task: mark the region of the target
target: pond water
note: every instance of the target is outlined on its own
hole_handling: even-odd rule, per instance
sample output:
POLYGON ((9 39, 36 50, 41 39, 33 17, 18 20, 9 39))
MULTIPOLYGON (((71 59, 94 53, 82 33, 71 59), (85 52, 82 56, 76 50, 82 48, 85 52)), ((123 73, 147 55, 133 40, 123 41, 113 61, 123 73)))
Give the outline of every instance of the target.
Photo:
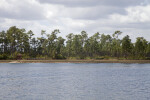
POLYGON ((150 100, 150 64, 103 64, 77 64, 65 63, 53 64, 55 63, 47 64, 41 64, 35 63, 31 64, 0 64, 0 100, 150 100))

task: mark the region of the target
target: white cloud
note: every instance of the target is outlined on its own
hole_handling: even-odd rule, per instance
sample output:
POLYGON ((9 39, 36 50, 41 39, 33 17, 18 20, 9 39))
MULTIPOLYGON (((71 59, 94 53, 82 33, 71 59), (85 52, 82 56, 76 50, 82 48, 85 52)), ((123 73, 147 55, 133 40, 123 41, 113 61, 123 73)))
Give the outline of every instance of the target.
POLYGON ((126 0, 128 1, 123 0, 117 1, 119 0, 87 0, 86 4, 82 4, 82 2, 86 2, 84 0, 80 1, 79 0, 75 1, 76 0, 69 1, 67 4, 66 0, 51 1, 48 3, 41 3, 36 0, 1 0, 0 5, 0 31, 4 29, 5 30, 12 26, 16 26, 20 28, 24 28, 28 30, 33 30, 37 37, 38 36, 39 36, 42 29, 47 31, 47 33, 51 33, 54 29, 60 29, 61 33, 60 35, 64 37, 69 33, 79 33, 83 30, 87 31, 88 34, 89 32, 89 36, 97 32, 111 34, 116 30, 120 30, 124 32, 122 36, 129 34, 134 41, 137 36, 144 36, 145 38, 150 40, 150 34, 149 36, 150 30, 149 31, 150 23, 150 5, 146 4, 149 3, 142 0, 136 1, 138 0, 126 0), (75 5, 72 7, 68 5, 70 5, 75 5))
POLYGON ((150 5, 146 5, 148 6, 138 6, 126 8, 127 14, 127 15, 114 14, 110 16, 112 19, 112 20, 119 21, 123 23, 133 23, 146 22, 150 22, 150 12, 149 8, 150 10, 150 5))

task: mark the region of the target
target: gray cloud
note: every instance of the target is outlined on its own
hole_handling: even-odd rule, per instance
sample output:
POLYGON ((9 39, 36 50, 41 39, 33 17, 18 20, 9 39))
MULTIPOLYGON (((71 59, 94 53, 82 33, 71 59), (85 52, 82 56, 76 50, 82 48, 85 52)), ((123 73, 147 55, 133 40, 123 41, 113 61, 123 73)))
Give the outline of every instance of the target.
POLYGON ((23 1, 7 0, 9 1, 4 1, 4 4, 7 4, 0 7, 0 17, 4 18, 17 19, 28 20, 32 20, 43 19, 44 17, 44 12, 40 5, 35 5, 26 1, 21 0, 23 1), (16 3, 17 2, 19 3, 16 3))
POLYGON ((59 14, 59 15, 63 17, 67 17, 75 19, 79 19, 90 20, 96 20, 102 18, 107 18, 110 14, 117 13, 122 14, 126 14, 125 9, 116 7, 112 7, 111 5, 111 7, 107 6, 98 6, 94 7, 88 7, 84 8, 86 7, 82 8, 81 7, 73 8, 68 8, 64 10, 62 9, 61 13, 60 11, 59 14))
POLYGON ((58 4, 59 4, 72 7, 82 7, 86 6, 84 7, 89 6, 95 6, 99 5, 112 6, 118 6, 123 7, 130 6, 139 5, 145 1, 141 0, 37 0, 42 3, 58 4))
POLYGON ((149 29, 150 25, 149 18, 150 14, 148 8, 149 10, 150 6, 145 7, 148 3, 148 0, 20 0, 1 0, 0 5, 0 30, 4 29, 8 29, 10 26, 14 26, 15 25, 21 28, 29 29, 34 30, 35 34, 39 36, 42 29, 47 30, 49 30, 49 34, 52 30, 57 29, 61 29, 59 30, 63 33, 59 34, 64 37, 69 33, 73 32, 74 33, 79 33, 83 30, 87 31, 90 35, 92 35, 98 31, 102 33, 106 33, 111 34, 116 30, 120 30, 124 32, 124 34, 128 34, 132 36, 131 38, 135 38, 137 36, 143 36, 147 38, 148 39, 150 39, 148 35, 149 35, 150 31, 149 29), (131 7, 133 7, 133 9, 127 9, 131 7), (113 14, 113 18, 109 17, 113 14), (141 21, 142 18, 145 21, 141 21))
POLYGON ((65 9, 60 9, 59 14, 59 15, 63 17, 67 17, 75 19, 81 19, 92 20, 96 20, 102 18, 106 18, 110 15, 114 13, 117 13, 125 15, 126 13, 125 8, 129 6, 132 6, 141 5, 146 3, 148 3, 143 0, 36 0, 40 2, 40 3, 49 4, 54 4, 58 6, 56 7, 60 7, 57 5, 62 5, 66 7, 63 7, 67 9, 63 10, 65 9))

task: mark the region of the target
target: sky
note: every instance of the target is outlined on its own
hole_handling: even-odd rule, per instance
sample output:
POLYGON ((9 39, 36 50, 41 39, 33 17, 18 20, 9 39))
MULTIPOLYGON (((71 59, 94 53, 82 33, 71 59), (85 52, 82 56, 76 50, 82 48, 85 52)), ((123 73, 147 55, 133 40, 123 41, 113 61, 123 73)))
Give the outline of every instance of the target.
POLYGON ((119 30, 123 32, 121 36, 119 37, 121 38, 126 35, 129 35, 131 39, 136 40, 136 37, 143 37, 149 41, 150 41, 150 0, 0 0, 0 31, 5 30, 12 26, 16 26, 20 28, 25 28, 28 32, 28 30, 32 30, 36 36, 40 36, 41 30, 46 30, 46 33, 50 33, 55 29, 59 29, 61 33, 60 32, 60 36, 65 37, 67 34, 72 33, 79 34, 82 30, 86 31, 89 35, 90 36, 97 32, 108 34, 112 34, 117 30, 119 30))

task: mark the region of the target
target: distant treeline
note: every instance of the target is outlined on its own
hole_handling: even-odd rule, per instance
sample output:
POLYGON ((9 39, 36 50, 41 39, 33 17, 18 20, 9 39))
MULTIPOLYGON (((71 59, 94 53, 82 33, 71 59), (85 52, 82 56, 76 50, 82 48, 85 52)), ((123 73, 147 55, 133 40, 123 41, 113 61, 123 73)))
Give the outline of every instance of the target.
POLYGON ((94 36, 88 37, 87 31, 83 31, 79 34, 75 34, 71 33, 66 36, 66 39, 56 36, 61 32, 57 29, 55 30, 51 33, 49 34, 45 32, 47 31, 42 30, 41 33, 41 37, 35 37, 33 32, 30 29, 27 33, 25 29, 20 29, 15 26, 11 26, 7 31, 4 31, 0 32, 0 59, 15 59, 17 55, 21 55, 25 59, 39 58, 48 59, 115 59, 150 59, 150 44, 147 40, 142 37, 137 37, 135 43, 133 43, 128 35, 124 37, 121 39, 117 38, 123 33, 120 31, 115 31, 114 34, 110 35, 101 34, 98 32, 93 35, 94 36))

